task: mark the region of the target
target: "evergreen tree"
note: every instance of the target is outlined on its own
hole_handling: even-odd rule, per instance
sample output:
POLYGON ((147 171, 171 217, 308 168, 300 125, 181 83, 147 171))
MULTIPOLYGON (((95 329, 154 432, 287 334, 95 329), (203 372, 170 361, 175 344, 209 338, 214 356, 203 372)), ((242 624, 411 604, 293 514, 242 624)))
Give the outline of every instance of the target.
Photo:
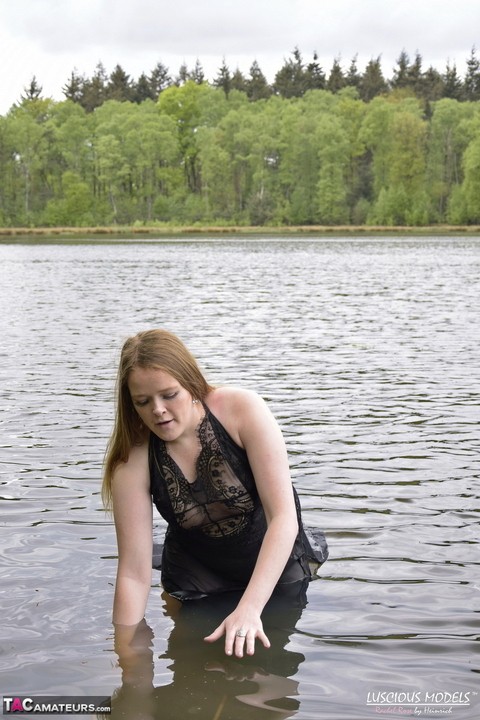
POLYGON ((375 59, 371 59, 367 65, 360 81, 358 88, 361 99, 368 102, 378 95, 386 93, 388 89, 388 85, 383 75, 380 58, 380 56, 375 59))
POLYGON ((247 95, 252 102, 260 99, 265 99, 271 96, 272 90, 267 81, 256 59, 252 64, 250 70, 250 76, 247 81, 247 95))
POLYGON ((410 60, 408 55, 404 49, 402 51, 396 62, 397 66, 394 70, 392 79, 390 85, 395 89, 404 88, 408 86, 409 82, 409 72, 410 60))
POLYGON ((80 103, 82 99, 83 95, 85 79, 84 76, 80 76, 75 68, 72 72, 69 79, 62 89, 62 91, 66 99, 72 100, 73 102, 80 103))
POLYGON ((292 53, 292 57, 285 61, 283 66, 276 74, 273 86, 274 93, 286 98, 299 97, 303 95, 305 91, 305 80, 306 80, 302 58, 299 50, 296 47, 292 53))
POLYGON ((148 99, 155 100, 158 98, 154 93, 150 82, 145 73, 142 73, 135 84, 132 87, 131 98, 135 103, 139 104, 148 99))
POLYGON ((316 52, 314 52, 313 59, 306 67, 305 76, 305 90, 325 89, 326 83, 326 77, 318 61, 318 56, 316 52))
POLYGON ((340 64, 339 58, 335 58, 334 60, 326 86, 329 91, 333 93, 336 93, 346 86, 346 79, 343 72, 342 68, 340 64))
POLYGON ((423 94, 423 86, 424 80, 422 68, 423 58, 417 50, 414 61, 408 68, 407 75, 407 85, 412 89, 416 96, 421 97, 423 94))
POLYGON ((428 102, 434 102, 439 100, 443 97, 445 92, 444 81, 441 74, 434 68, 431 65, 425 72, 423 76, 422 91, 422 97, 428 102))
POLYGON ((247 80, 238 67, 233 74, 231 78, 231 89, 246 93, 247 93, 247 80))
POLYGON ((471 101, 475 101, 480 100, 480 61, 476 56, 476 48, 472 47, 470 58, 466 61, 467 69, 464 81, 464 95, 466 100, 471 101))
POLYGON ((193 80, 197 85, 201 85, 205 80, 205 76, 203 68, 201 63, 199 59, 197 59, 194 67, 191 73, 189 73, 189 79, 193 80))
POLYGON ((232 88, 232 80, 230 72, 228 67, 226 64, 225 58, 223 58, 222 66, 219 69, 217 77, 213 81, 214 86, 223 89, 223 90, 227 99, 232 88))
POLYGON ((183 62, 179 69, 179 71, 174 84, 177 86, 183 86, 188 82, 189 78, 189 73, 187 65, 183 62))
POLYGON ((24 87, 24 94, 21 95, 21 102, 30 101, 34 101, 40 99, 42 94, 43 88, 39 85, 35 75, 34 75, 28 85, 24 87))
POLYGON ((172 86, 172 80, 169 74, 168 68, 159 61, 149 76, 149 82, 152 94, 154 99, 158 99, 159 95, 168 87, 172 86))
POLYGON ((461 79, 458 74, 455 63, 451 66, 449 62, 443 75, 444 85, 444 96, 451 99, 460 100, 463 94, 463 87, 461 79))
POLYGON ((349 86, 358 88, 361 82, 361 77, 358 71, 357 64, 357 54, 352 59, 348 72, 346 76, 346 84, 349 86))
POLYGON ((106 98, 122 102, 125 101, 131 101, 133 93, 132 90, 132 83, 130 77, 119 64, 117 64, 110 76, 106 91, 106 98))
POLYGON ((106 98, 106 89, 108 81, 108 77, 104 66, 102 62, 98 62, 93 78, 85 80, 83 87, 83 92, 80 103, 87 112, 92 112, 96 108, 102 105, 106 98))

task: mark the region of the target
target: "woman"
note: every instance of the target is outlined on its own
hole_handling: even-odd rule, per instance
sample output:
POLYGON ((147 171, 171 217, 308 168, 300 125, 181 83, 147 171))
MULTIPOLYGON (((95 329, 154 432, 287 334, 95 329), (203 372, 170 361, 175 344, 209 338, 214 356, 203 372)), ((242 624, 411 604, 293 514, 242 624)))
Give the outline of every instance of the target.
POLYGON ((267 648, 270 644, 263 630, 261 614, 274 589, 287 589, 311 577, 310 561, 321 565, 328 553, 320 532, 320 544, 314 553, 302 527, 298 499, 292 486, 285 445, 278 425, 260 397, 253 392, 231 387, 213 387, 206 382, 193 356, 176 336, 164 330, 149 330, 128 339, 123 346, 118 373, 116 421, 107 451, 102 495, 107 506, 113 509, 118 545, 118 567, 112 621, 118 626, 135 626, 143 619, 151 582, 152 554, 152 501, 168 524, 161 560, 162 584, 167 593, 180 600, 195 599, 221 592, 241 590, 241 597, 235 608, 205 640, 212 643, 224 635, 226 655, 253 655, 257 638, 267 648))

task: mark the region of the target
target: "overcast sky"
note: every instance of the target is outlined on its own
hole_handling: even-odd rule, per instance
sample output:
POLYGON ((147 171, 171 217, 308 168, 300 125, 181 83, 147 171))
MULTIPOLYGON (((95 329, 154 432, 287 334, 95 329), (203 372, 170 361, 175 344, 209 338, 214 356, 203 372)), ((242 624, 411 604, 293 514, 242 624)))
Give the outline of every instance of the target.
POLYGON ((297 45, 306 61, 317 51, 322 68, 328 72, 336 56, 347 69, 353 56, 358 55, 358 66, 361 71, 369 59, 381 55, 385 77, 391 77, 396 58, 403 49, 413 58, 417 50, 422 54, 425 68, 432 64, 443 72, 448 60, 463 75, 466 59, 475 45, 480 53, 480 2, 475 0, 258 0, 104 0, 0 0, 0 113, 4 114, 18 98, 34 74, 37 78, 45 96, 63 100, 62 89, 74 68, 90 77, 101 60, 109 74, 118 62, 134 80, 144 71, 148 74, 160 60, 175 76, 184 61, 190 69, 199 58, 208 80, 214 78, 223 58, 232 71, 238 67, 246 74, 255 59, 269 80, 273 81, 275 73, 297 45))

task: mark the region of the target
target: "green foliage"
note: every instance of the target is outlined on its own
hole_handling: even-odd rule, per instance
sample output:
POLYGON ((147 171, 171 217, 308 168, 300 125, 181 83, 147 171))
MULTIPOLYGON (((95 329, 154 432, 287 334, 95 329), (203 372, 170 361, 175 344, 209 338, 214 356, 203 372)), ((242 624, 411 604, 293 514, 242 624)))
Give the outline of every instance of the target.
POLYGON ((31 80, 28 86, 24 87, 24 95, 22 95, 22 101, 27 101, 38 100, 41 96, 43 88, 38 84, 35 74, 31 80))
POLYGON ((464 179, 462 185, 462 192, 459 198, 461 204, 463 217, 465 222, 480 224, 480 134, 471 141, 465 151, 463 159, 464 173, 464 179))
POLYGON ((42 224, 49 226, 91 226, 94 224, 93 199, 89 185, 83 181, 72 171, 66 171, 62 177, 61 196, 48 201, 42 217, 42 224))
POLYGON ((436 221, 441 221, 447 218, 450 222, 451 214, 450 208, 453 197, 457 198, 453 204, 458 207, 457 189, 463 180, 463 172, 462 159, 470 139, 474 138, 476 134, 475 124, 471 125, 475 114, 475 106, 471 103, 460 103, 454 100, 445 98, 434 104, 433 113, 429 125, 429 151, 427 157, 427 185, 430 197, 432 218, 436 221))
MULTIPOLYGON (((310 90, 320 90, 327 89, 334 94, 346 87, 358 89, 360 98, 368 102, 376 97, 401 90, 409 92, 426 104, 445 98, 456 99, 462 101, 476 101, 480 99, 480 61, 473 46, 470 56, 466 61, 466 71, 463 79, 458 73, 456 67, 448 62, 443 73, 432 67, 424 68, 422 55, 417 51, 412 61, 404 49, 400 54, 390 79, 384 77, 380 56, 371 59, 362 71, 358 69, 355 55, 347 69, 343 66, 339 57, 334 58, 328 77, 318 62, 318 54, 314 52, 311 62, 304 62, 300 49, 296 47, 275 74, 273 83, 269 83, 257 61, 253 61, 247 78, 238 68, 232 73, 224 57, 216 78, 211 83, 213 87, 222 88, 227 99, 231 90, 245 92, 251 101, 267 99, 273 94, 286 98, 302 97, 310 90)), ((89 113, 109 100, 140 103, 148 99, 157 100, 163 91, 172 86, 181 87, 190 81, 198 85, 206 84, 206 79, 201 62, 198 58, 191 70, 183 63, 174 79, 168 68, 159 61, 150 73, 142 72, 136 80, 130 77, 119 63, 109 75, 102 62, 98 63, 92 76, 87 78, 74 69, 63 88, 64 97, 81 105, 89 113)), ((21 96, 21 101, 39 99, 42 93, 42 88, 34 75, 21 96)))
POLYGON ((464 95, 466 100, 472 101, 476 101, 480 100, 480 59, 477 58, 475 47, 474 47, 468 60, 466 61, 467 69, 464 82, 464 95))
POLYGON ((272 90, 257 61, 254 61, 250 68, 250 73, 248 78, 246 81, 246 93, 251 101, 256 101, 269 98, 272 94, 272 90))
MULTIPOLYGON (((229 76, 225 63, 220 70, 216 88, 201 80, 201 66, 195 66, 196 80, 186 74, 183 82, 149 94, 154 79, 143 77, 144 99, 104 99, 93 108, 75 100, 76 76, 70 81, 71 98, 59 103, 31 94, 0 119, 0 224, 7 226, 80 226, 118 224, 265 224, 330 225, 338 224, 423 225, 430 223, 480 223, 480 107, 477 102, 446 98, 424 104, 407 85, 413 77, 422 77, 420 57, 412 64, 404 58, 397 74, 397 89, 364 101, 366 90, 353 64, 347 77, 357 78, 357 87, 350 83, 333 91, 312 88, 297 96, 290 85, 295 73, 321 81, 321 70, 304 63, 297 50, 278 79, 278 94, 272 94, 256 65, 248 78, 229 76)), ((133 90, 132 83, 119 66, 109 79, 99 65, 95 74, 105 94, 114 87, 133 90)), ((158 65, 157 90, 165 79, 166 69, 158 65)), ((372 61, 371 76, 379 78, 378 61, 372 61)), ((474 61, 470 76, 475 77, 474 61)))
POLYGON ((370 60, 365 69, 363 76, 358 78, 356 85, 358 88, 360 93, 360 97, 367 102, 371 100, 376 96, 385 94, 388 90, 388 85, 383 75, 380 60, 380 56, 379 58, 370 60))

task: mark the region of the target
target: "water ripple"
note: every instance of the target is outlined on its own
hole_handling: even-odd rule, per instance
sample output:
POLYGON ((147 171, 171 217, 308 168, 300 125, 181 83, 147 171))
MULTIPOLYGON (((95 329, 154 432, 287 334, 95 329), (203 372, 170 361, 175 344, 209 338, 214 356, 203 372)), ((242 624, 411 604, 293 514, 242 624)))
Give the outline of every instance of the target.
MULTIPOLYGON (((480 241, 466 238, 426 239, 255 240, 0 246, 2 269, 0 329, 3 342, 1 366, 0 569, 3 619, 0 665, 5 691, 110 695, 121 682, 111 638, 110 617, 116 550, 112 524, 100 508, 99 485, 104 447, 111 427, 114 372, 121 340, 142 328, 161 325, 178 333, 188 344, 211 380, 255 388, 266 398, 282 426, 288 446, 293 478, 303 504, 306 524, 326 529, 332 555, 309 590, 309 601, 283 653, 301 659, 293 676, 299 684, 296 720, 362 720, 376 714, 366 704, 367 693, 376 690, 471 691, 478 686, 478 572, 480 368, 478 361, 480 280, 480 241)), ((167 640, 173 626, 164 615, 156 586, 147 612, 155 628, 155 681, 158 687, 172 683, 167 640)), ((454 714, 460 720, 478 718, 478 700, 454 714)))

